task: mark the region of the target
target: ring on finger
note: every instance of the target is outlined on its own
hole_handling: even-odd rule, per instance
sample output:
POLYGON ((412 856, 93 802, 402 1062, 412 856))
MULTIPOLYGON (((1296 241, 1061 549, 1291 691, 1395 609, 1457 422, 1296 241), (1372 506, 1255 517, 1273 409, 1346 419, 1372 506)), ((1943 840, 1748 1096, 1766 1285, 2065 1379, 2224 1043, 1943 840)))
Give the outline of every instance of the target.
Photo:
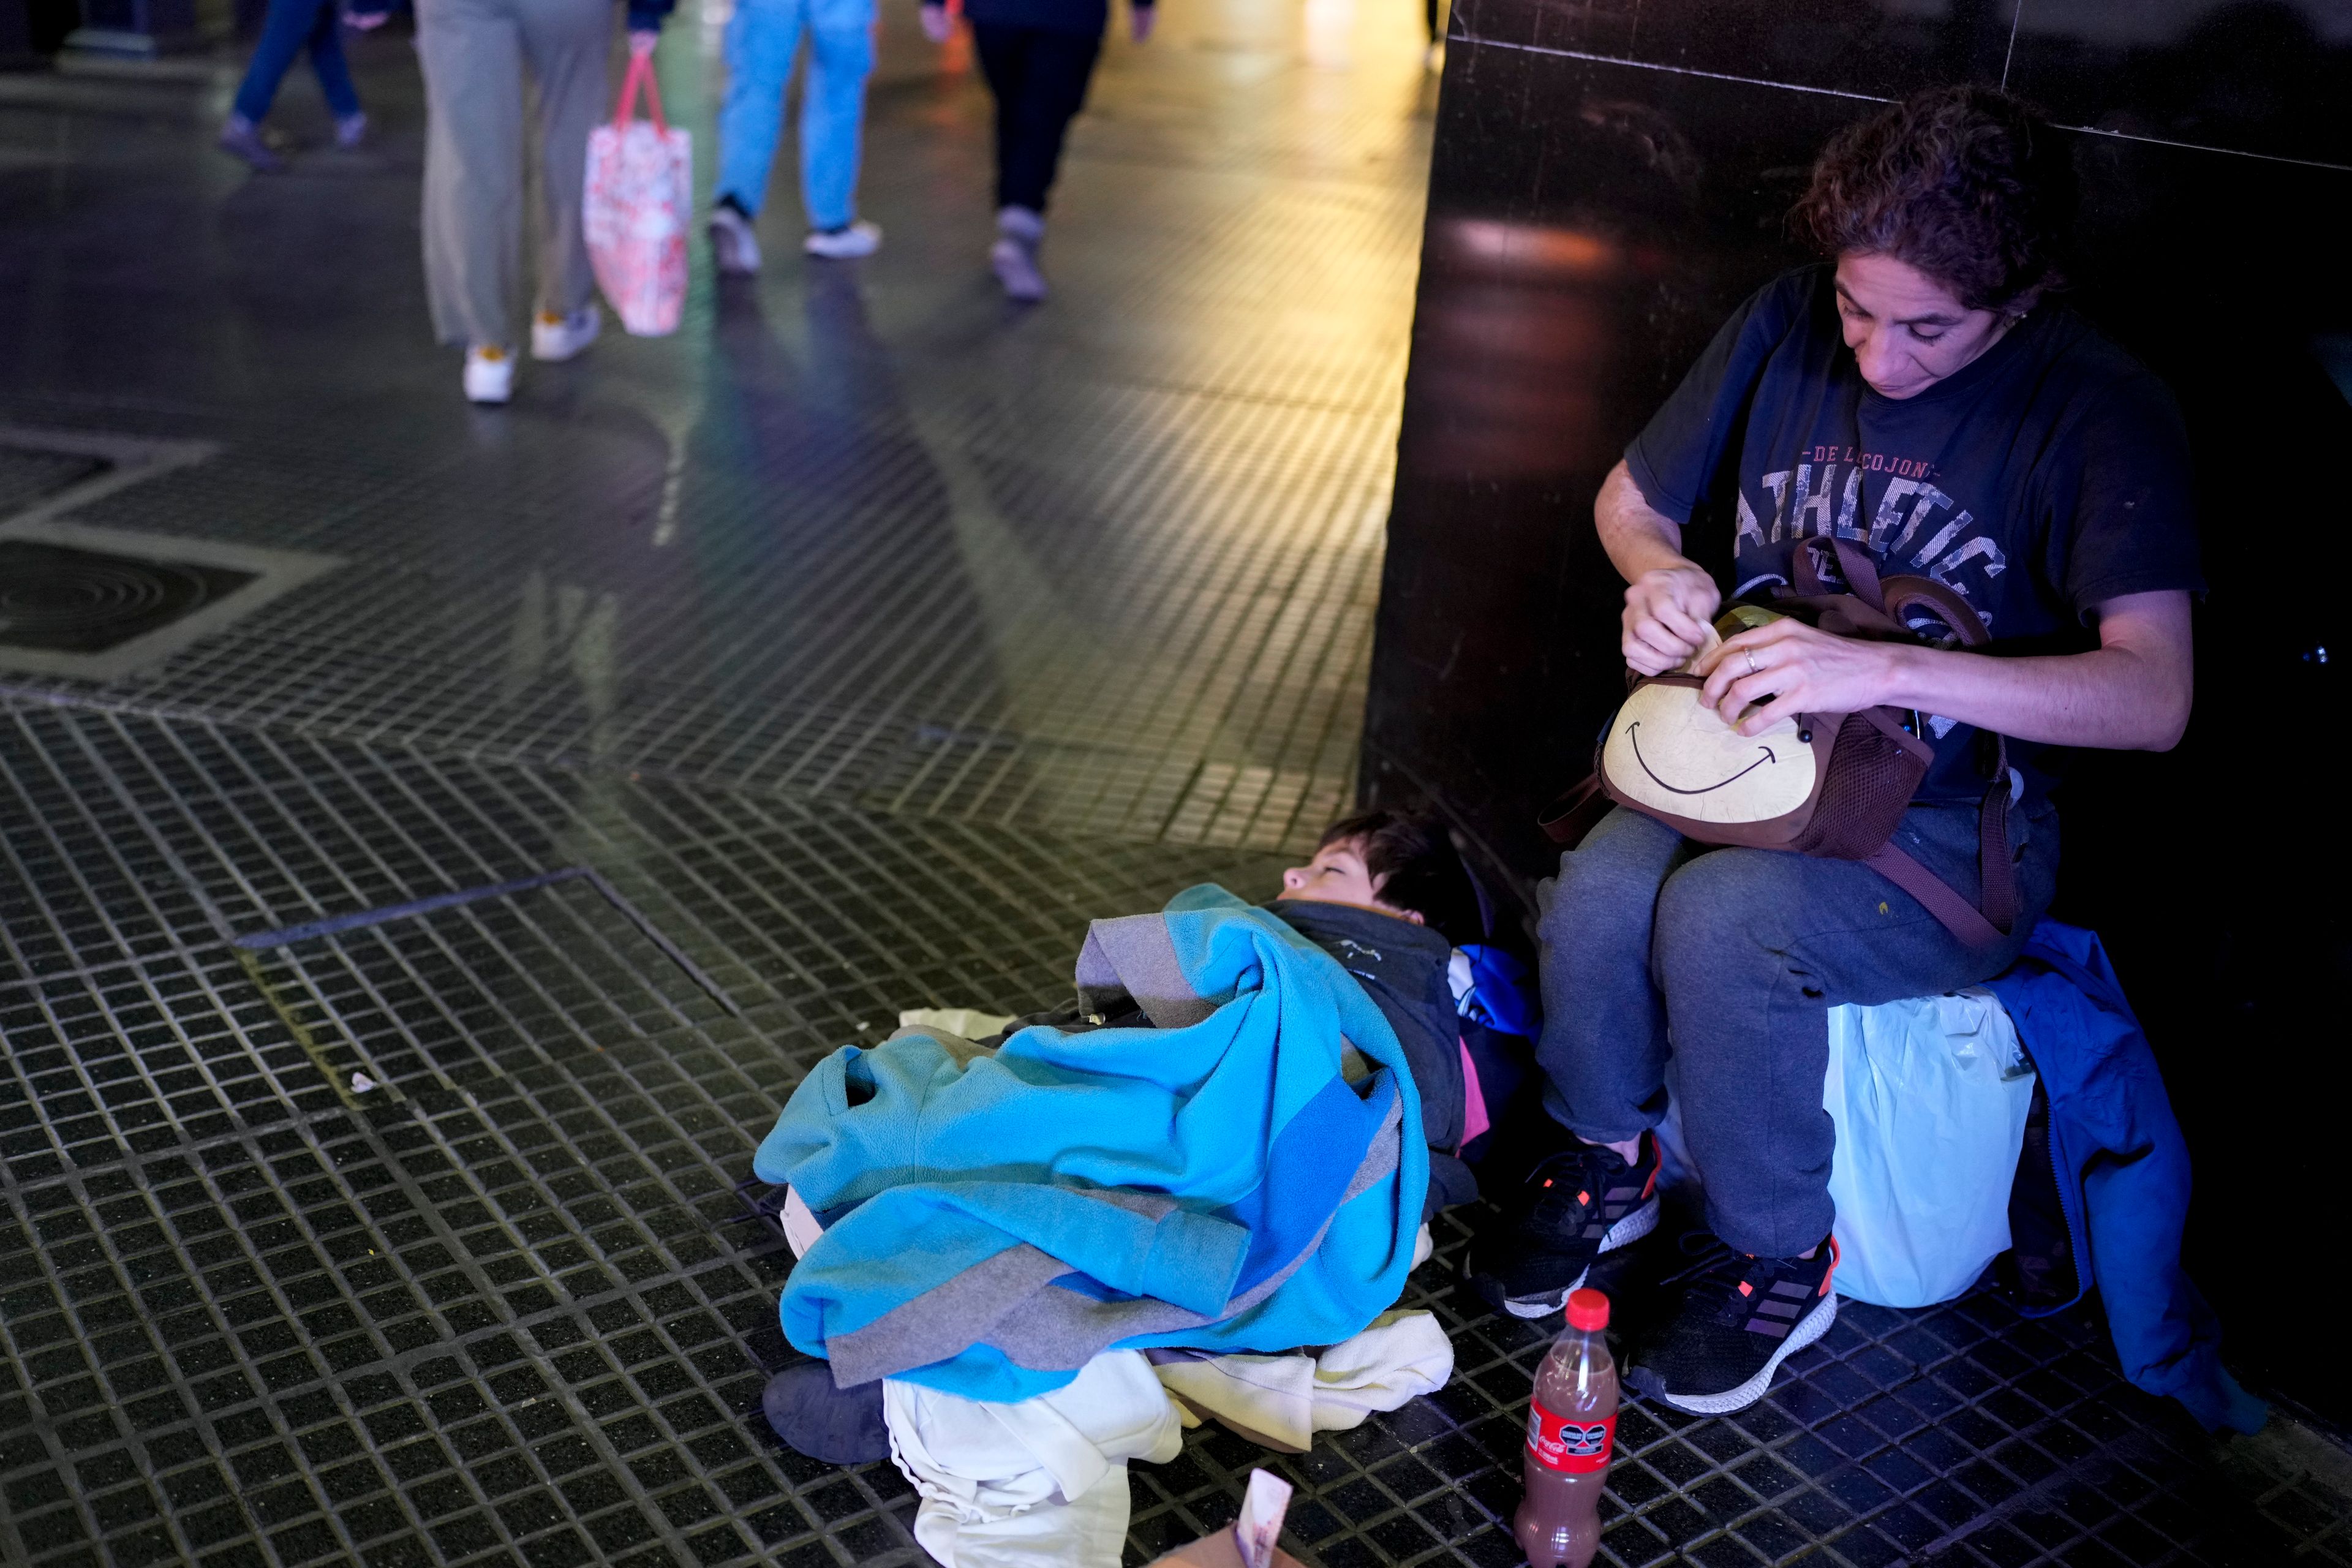
POLYGON ((1748 665, 1748 670, 1751 675, 1760 673, 1752 648, 1743 650, 1748 665))

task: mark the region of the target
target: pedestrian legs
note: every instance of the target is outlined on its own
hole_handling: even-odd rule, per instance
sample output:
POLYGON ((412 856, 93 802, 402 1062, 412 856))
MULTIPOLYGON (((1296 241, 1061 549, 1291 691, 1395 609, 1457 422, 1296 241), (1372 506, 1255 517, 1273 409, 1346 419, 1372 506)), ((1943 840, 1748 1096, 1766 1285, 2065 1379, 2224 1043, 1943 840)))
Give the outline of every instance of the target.
POLYGON ((1040 28, 979 23, 973 28, 975 42, 997 106, 998 205, 1043 215, 1056 174, 1068 124, 1083 106, 1101 44, 1100 37, 1040 28))
POLYGON ((428 114, 422 223, 428 300, 436 338, 450 345, 511 348, 520 341, 511 310, 518 285, 522 221, 522 38, 520 26, 509 0, 416 0, 416 44, 425 86, 428 114))
POLYGON ((607 0, 417 0, 417 45, 426 87, 428 115, 423 220, 427 290, 436 333, 446 343, 512 349, 520 340, 513 307, 520 289, 521 244, 525 205, 523 68, 529 64, 538 89, 543 203, 538 285, 538 307, 545 314, 568 317, 588 306, 593 288, 582 220, 587 135, 606 110, 606 68, 614 16, 607 0))
POLYGON ((310 58, 330 110, 339 122, 346 122, 361 112, 361 105, 343 50, 339 0, 320 0, 308 41, 310 58))
POLYGON ((338 0, 270 0, 257 48, 219 135, 219 145, 259 171, 271 172, 284 167, 282 158, 267 144, 259 131, 296 54, 307 47, 335 121, 337 144, 348 148, 358 144, 366 121, 343 56, 338 0))
POLYGON ((782 124, 783 100, 806 16, 806 0, 739 0, 724 37, 724 56, 730 79, 718 118, 719 163, 714 200, 730 202, 747 216, 755 216, 762 206, 782 124))
POLYGON ((850 224, 856 215, 855 195, 860 169, 863 117, 867 80, 875 64, 873 0, 808 0, 810 60, 803 84, 800 133, 803 200, 810 229, 832 231, 850 224))
POLYGON ((360 106, 341 50, 339 7, 335 0, 270 0, 253 58, 234 101, 234 113, 257 125, 268 117, 285 76, 298 53, 308 49, 331 110, 339 120, 358 112, 360 106))
POLYGON ((592 129, 611 111, 607 66, 613 31, 612 7, 604 0, 513 0, 520 22, 521 47, 537 83, 541 122, 542 218, 537 304, 542 318, 571 318, 591 304, 594 283, 586 247, 583 216, 587 141, 592 129))

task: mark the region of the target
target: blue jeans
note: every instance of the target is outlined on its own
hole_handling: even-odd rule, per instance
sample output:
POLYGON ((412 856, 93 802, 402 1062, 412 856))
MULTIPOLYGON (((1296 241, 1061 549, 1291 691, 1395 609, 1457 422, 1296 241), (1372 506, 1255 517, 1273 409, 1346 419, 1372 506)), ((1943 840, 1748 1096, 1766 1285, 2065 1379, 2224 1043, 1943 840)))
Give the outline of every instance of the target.
MULTIPOLYGON (((1538 887, 1541 985, 1546 1014, 1537 1052, 1552 1118, 1590 1142, 1622 1142, 1659 1122, 1666 1109, 1665 1065, 1673 1053, 1685 1138, 1704 1176, 1706 1218, 1715 1234, 1736 1249, 1770 1258, 1800 1255, 1828 1235, 1835 1210, 1827 1192, 1835 1128, 1822 1103, 1828 1060, 1827 1008, 1946 992, 1989 979, 2007 967, 2054 892, 2058 837, 2056 813, 2044 805, 2011 814, 2020 912, 2009 938, 1993 950, 1970 950, 1900 889, 1861 863, 1745 848, 1706 849, 1654 819, 1619 806, 1562 859, 1559 878, 1538 887)), ((1978 892, 1976 805, 1914 805, 1896 832, 1900 847, 1973 901, 1978 892)))
POLYGON ((361 112, 361 105, 342 51, 339 0, 269 0, 256 51, 234 102, 235 112, 249 121, 258 124, 268 113, 278 89, 296 55, 307 47, 329 108, 339 121, 361 112))
POLYGON ((718 120, 719 169, 714 197, 730 198, 748 214, 757 214, 762 204, 781 129, 784 95, 803 30, 811 42, 799 132, 803 202, 808 225, 814 229, 836 229, 853 221, 866 84, 874 65, 874 0, 740 0, 724 37, 730 81, 718 120))

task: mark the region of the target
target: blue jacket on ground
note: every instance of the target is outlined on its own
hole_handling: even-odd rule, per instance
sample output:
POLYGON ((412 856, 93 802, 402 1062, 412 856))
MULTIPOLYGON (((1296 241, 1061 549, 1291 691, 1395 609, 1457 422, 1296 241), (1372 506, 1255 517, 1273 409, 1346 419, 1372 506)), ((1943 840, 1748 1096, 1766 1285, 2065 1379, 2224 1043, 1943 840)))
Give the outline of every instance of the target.
MULTIPOLYGON (((2220 1362, 2218 1318, 2182 1269, 2179 1255, 2190 1190, 2189 1158, 2152 1051, 2095 933, 2045 919, 2040 922, 2011 969, 1989 984, 2012 1019, 2047 1095, 2054 1174, 2072 1239, 2077 1281, 2097 1285, 2124 1375, 2144 1392, 2178 1398, 2205 1427, 2256 1432, 2266 1419, 2266 1405, 2242 1390, 2220 1362)), ((2062 1310, 2070 1300, 2028 1315, 2062 1310)))
POLYGON ((794 1268, 780 1304, 785 1335, 803 1351, 830 1359, 842 1387, 895 1375, 974 1398, 1013 1401, 1060 1387, 1102 1349, 1174 1345, 1227 1351, 1280 1351, 1348 1339, 1394 1302, 1409 1271, 1428 1172, 1417 1093, 1392 1028, 1363 990, 1334 960, 1275 917, 1211 886, 1182 892, 1159 915, 1095 922, 1078 963, 1079 997, 1090 1008, 1131 995, 1156 1027, 1024 1028, 992 1053, 945 1034, 906 1032, 871 1049, 847 1046, 824 1060, 795 1092, 754 1159, 761 1179, 792 1185, 827 1226, 794 1268), (1353 1086, 1341 1069, 1349 1043, 1377 1068, 1353 1086))

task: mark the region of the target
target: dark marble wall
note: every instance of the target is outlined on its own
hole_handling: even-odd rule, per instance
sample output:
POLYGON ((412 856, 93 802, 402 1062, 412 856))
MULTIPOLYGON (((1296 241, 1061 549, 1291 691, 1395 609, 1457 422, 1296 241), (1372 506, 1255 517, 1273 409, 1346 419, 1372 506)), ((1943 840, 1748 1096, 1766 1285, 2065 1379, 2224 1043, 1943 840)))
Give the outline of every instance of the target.
POLYGON ((2150 1026, 2200 1163, 2191 1259, 2229 1315, 2234 1359, 2260 1382, 2352 1418, 2352 1359, 2311 1352, 2341 1333, 2311 1269, 2314 1214, 2340 1215, 2352 1189, 2344 1173, 2347 843, 2342 677, 2351 408, 2329 370, 2352 377, 2352 10, 2338 0, 1457 0, 1440 107, 1423 265, 1363 760, 1370 799, 1440 801, 1498 864, 1532 879, 1550 859, 1530 820, 1543 799, 1586 770, 1596 729, 1622 689, 1615 631, 1621 590, 1590 522, 1597 484, 1730 308, 1762 281, 1800 258, 1781 222, 1824 138, 1886 97, 1954 79, 2007 83, 2067 125, 2085 191, 2073 303, 2172 383, 2190 426, 2212 594, 2200 610, 2200 709, 2189 737, 2173 754, 2092 756, 2066 786, 2067 868, 2060 914, 2104 932, 2150 1026))

